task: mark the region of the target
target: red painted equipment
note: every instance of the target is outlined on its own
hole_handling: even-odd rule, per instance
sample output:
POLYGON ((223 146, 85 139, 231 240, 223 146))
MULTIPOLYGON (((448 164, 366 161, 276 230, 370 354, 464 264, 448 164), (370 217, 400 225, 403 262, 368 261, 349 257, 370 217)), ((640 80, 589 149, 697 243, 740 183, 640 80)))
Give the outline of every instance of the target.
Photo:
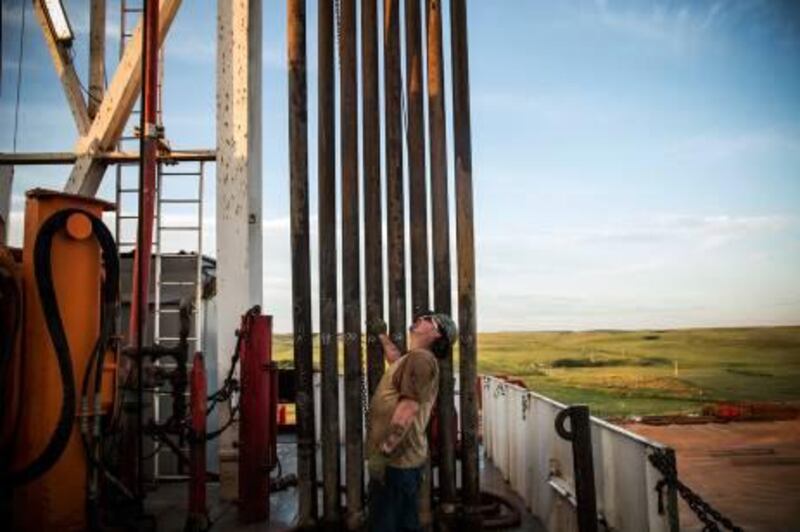
POLYGON ((142 88, 143 112, 140 126, 141 144, 141 158, 140 191, 136 245, 133 270, 132 299, 129 330, 129 342, 140 349, 148 306, 150 263, 152 249, 156 178, 156 161, 158 142, 158 135, 156 126, 157 116, 158 76, 158 20, 159 10, 158 1, 148 0, 144 2, 143 84, 142 88))
POLYGON ((244 522, 266 521, 269 517, 269 472, 274 461, 276 441, 277 374, 271 361, 272 317, 251 313, 243 316, 240 331, 241 386, 239 436, 239 519, 244 522))
POLYGON ((191 430, 189 500, 189 513, 185 530, 206 530, 208 526, 206 503, 206 425, 207 393, 206 376, 202 354, 198 351, 194 356, 191 374, 191 430))

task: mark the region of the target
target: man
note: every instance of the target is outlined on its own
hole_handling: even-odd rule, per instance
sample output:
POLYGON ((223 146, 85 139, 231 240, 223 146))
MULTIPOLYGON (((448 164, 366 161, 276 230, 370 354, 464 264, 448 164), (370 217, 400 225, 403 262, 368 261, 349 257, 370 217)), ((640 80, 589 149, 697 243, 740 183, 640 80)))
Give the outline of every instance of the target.
POLYGON ((367 445, 370 478, 369 501, 369 527, 371 531, 390 532, 420 529, 418 510, 418 492, 421 484, 423 467, 429 455, 426 429, 438 391, 439 369, 437 359, 445 356, 457 339, 457 329, 452 319, 444 314, 428 313, 416 318, 409 330, 409 351, 403 355, 386 333, 386 325, 382 320, 368 325, 368 331, 377 335, 383 347, 388 366, 374 393, 370 406, 367 445))

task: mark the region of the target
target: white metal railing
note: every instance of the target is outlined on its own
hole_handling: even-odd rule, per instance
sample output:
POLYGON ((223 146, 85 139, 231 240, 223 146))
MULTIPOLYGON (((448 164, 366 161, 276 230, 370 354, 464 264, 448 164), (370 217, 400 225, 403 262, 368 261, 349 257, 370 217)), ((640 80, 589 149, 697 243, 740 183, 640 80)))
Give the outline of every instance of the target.
MULTIPOLYGON (((546 397, 493 377, 483 376, 482 380, 483 438, 485 453, 524 501, 528 509, 551 531, 577 530, 574 497, 575 492, 571 443, 559 437, 554 427, 556 417, 566 406, 546 397)), ((676 510, 665 495, 664 511, 659 513, 659 495, 655 487, 662 476, 649 462, 648 457, 651 453, 668 451, 667 447, 597 418, 591 420, 592 449, 598 517, 610 530, 639 532, 678 530, 676 510)))

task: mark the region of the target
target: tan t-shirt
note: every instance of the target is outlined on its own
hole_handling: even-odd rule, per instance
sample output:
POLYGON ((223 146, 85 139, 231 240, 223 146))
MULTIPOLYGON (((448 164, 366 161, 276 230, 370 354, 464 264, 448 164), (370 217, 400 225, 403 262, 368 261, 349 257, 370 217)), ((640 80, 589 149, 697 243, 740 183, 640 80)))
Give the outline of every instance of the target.
POLYGON ((396 407, 401 398, 409 398, 419 402, 419 409, 406 436, 389 462, 391 466, 399 468, 409 468, 421 466, 428 457, 428 446, 426 429, 438 391, 439 370, 436 358, 430 351, 423 349, 415 349, 404 355, 388 366, 374 393, 370 406, 370 432, 368 436, 368 452, 370 457, 379 452, 380 445, 388 436, 392 417, 396 407))

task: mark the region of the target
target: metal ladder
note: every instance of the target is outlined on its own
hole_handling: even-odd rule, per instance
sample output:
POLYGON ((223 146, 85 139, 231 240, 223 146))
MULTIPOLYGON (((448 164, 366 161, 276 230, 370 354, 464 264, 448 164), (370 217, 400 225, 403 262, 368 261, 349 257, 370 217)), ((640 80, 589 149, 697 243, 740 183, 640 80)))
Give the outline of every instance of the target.
MULTIPOLYGON (((169 302, 165 304, 163 297, 165 288, 178 286, 193 287, 194 311, 192 319, 194 332, 190 339, 190 352, 201 349, 202 327, 202 268, 203 262, 202 231, 204 171, 204 162, 183 162, 172 167, 160 162, 157 167, 156 186, 156 210, 154 218, 153 252, 154 275, 151 281, 154 293, 153 339, 156 344, 168 345, 176 343, 179 338, 162 334, 168 320, 178 321, 179 307, 169 302), (196 231, 196 249, 186 253, 174 252, 164 246, 164 234, 175 231, 196 231), (164 280, 164 260, 175 261, 194 259, 195 263, 193 280, 164 280), (164 195, 165 183, 173 180, 173 176, 182 176, 191 180, 193 175, 197 182, 188 187, 195 192, 191 197, 168 197, 164 195), (171 217, 169 206, 194 205, 197 210, 196 222, 193 226, 167 225, 171 217), (198 165, 187 170, 182 170, 189 165, 198 165)), ((136 244, 135 231, 131 231, 124 226, 138 221, 138 211, 126 212, 123 206, 128 199, 139 197, 138 178, 139 162, 116 164, 116 201, 118 208, 115 226, 116 239, 119 253, 134 251, 136 244), (135 179, 131 179, 131 173, 135 173, 135 179)), ((119 58, 123 56, 125 48, 143 14, 143 1, 120 0, 120 39, 119 58)), ((134 130, 138 127, 142 101, 138 99, 116 148, 121 151, 137 151, 139 147, 139 137, 134 130)), ((162 108, 164 52, 163 46, 160 51, 159 72, 157 95, 157 124, 160 128, 163 124, 162 108)), ((162 450, 157 446, 153 453, 153 478, 155 482, 183 476, 162 474, 160 455, 172 451, 162 450)), ((164 421, 159 398, 170 395, 169 390, 157 388, 152 391, 153 418, 156 423, 164 421)), ((155 365, 167 368, 175 364, 158 360, 155 365)), ((187 372, 191 370, 192 357, 187 358, 187 372)))
MULTIPOLYGON (((136 232, 132 235, 124 234, 123 225, 127 225, 128 221, 138 220, 138 210, 128 214, 124 210, 124 201, 133 195, 138 196, 139 192, 138 185, 138 162, 117 163, 115 170, 116 176, 116 198, 117 212, 115 218, 115 235, 119 253, 132 252, 136 245, 136 232), (126 168, 129 173, 135 173, 135 181, 131 182, 130 176, 126 181, 126 168)), ((132 7, 128 0, 120 0, 120 23, 119 60, 122 60, 126 46, 133 34, 133 29, 143 13, 143 7, 141 1, 132 7)), ((117 144, 117 149, 124 152, 127 147, 131 151, 137 151, 139 139, 133 130, 138 123, 138 118, 141 113, 140 98, 135 105, 130 117, 117 144)), ((159 106, 159 122, 160 120, 160 104, 159 106)))
MULTIPOLYGON (((156 210, 155 267, 155 282, 154 305, 155 309, 154 330, 154 342, 167 346, 178 342, 179 337, 162 335, 162 318, 172 315, 177 316, 179 312, 178 304, 172 301, 165 306, 162 289, 166 287, 193 287, 193 314, 194 334, 187 339, 195 344, 190 352, 200 350, 202 335, 203 253, 203 194, 205 162, 183 162, 171 168, 159 163, 156 210), (170 262, 194 260, 194 278, 190 280, 178 279, 164 280, 164 259, 170 262), (178 224, 170 220, 171 216, 165 212, 165 207, 171 205, 195 206, 196 210, 196 217, 191 225, 178 224), (194 234, 195 250, 170 249, 169 242, 164 235, 169 233, 194 234), (196 183, 186 183, 184 189, 188 188, 195 191, 194 196, 165 196, 166 181, 179 179, 183 181, 194 180, 196 183)), ((185 238, 181 243, 189 243, 185 238)), ((187 367, 192 365, 189 359, 187 367)))
MULTIPOLYGON (((179 339, 177 335, 181 300, 190 292, 193 300, 192 316, 186 365, 188 379, 192 364, 190 353, 201 350, 203 322, 202 300, 203 290, 203 213, 204 161, 194 162, 184 162, 170 166, 160 163, 158 167, 157 179, 154 269, 154 318, 153 325, 154 343, 165 346, 175 345, 179 339), (193 262, 193 276, 191 280, 183 277, 173 278, 166 274, 165 263, 177 268, 189 261, 193 262), (188 207, 196 209, 195 217, 189 214, 189 224, 179 223, 169 209, 177 210, 188 207), (165 291, 177 292, 180 296, 172 300, 165 300, 165 291), (180 239, 176 244, 166 235, 193 235, 180 239), (173 187, 173 181, 177 181, 182 194, 178 196, 175 192, 169 192, 173 187), (186 189, 194 191, 193 195, 186 197, 186 189), (196 249, 185 250, 187 245, 196 249)), ((154 477, 155 481, 187 478, 182 474, 182 467, 178 463, 178 474, 166 474, 161 471, 160 450, 154 453, 154 477)), ((155 389, 154 394, 154 421, 162 422, 159 396, 170 396, 170 390, 155 389)), ((158 360, 156 365, 170 369, 175 369, 175 363, 158 360)), ((180 440, 179 445, 183 446, 187 443, 180 440)))

